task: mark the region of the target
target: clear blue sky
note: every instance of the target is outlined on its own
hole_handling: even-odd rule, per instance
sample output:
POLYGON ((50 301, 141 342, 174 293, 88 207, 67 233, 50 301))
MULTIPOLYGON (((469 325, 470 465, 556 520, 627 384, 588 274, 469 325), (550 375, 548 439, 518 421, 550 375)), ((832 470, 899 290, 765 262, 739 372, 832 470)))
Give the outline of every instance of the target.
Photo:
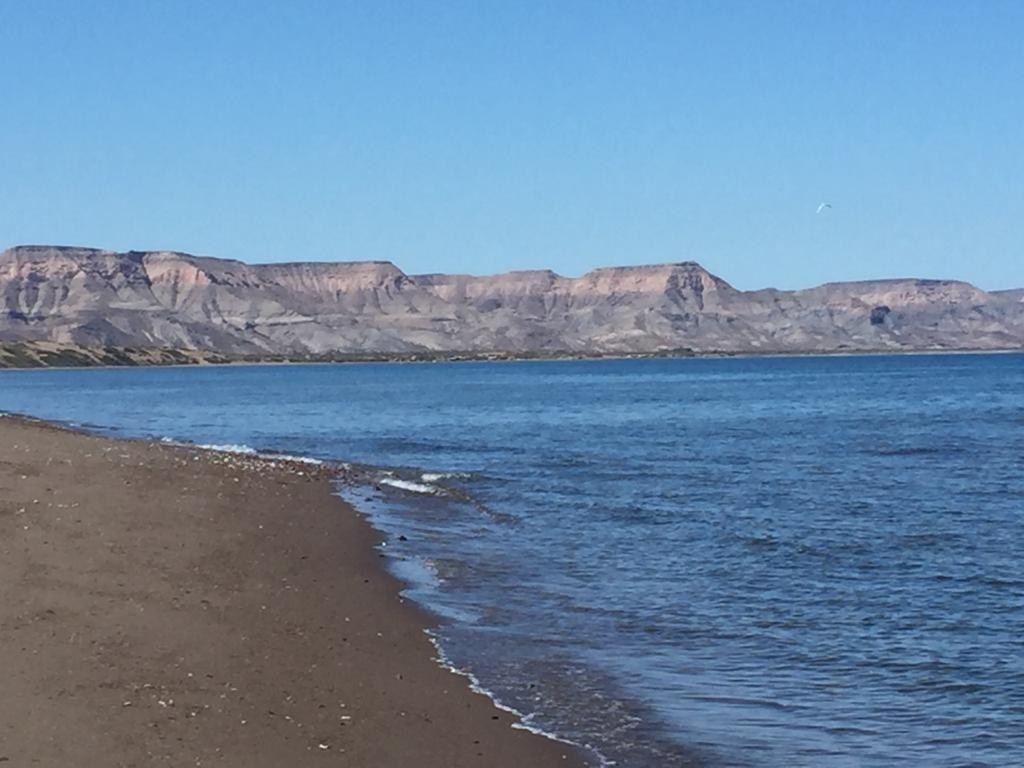
POLYGON ((550 267, 571 276, 596 266, 696 259, 741 288, 806 286, 829 280, 911 275, 968 279, 986 288, 1024 286, 1024 1, 620 2, 256 2, 0 0, 0 246, 31 242, 90 245, 118 249, 174 249, 251 261, 391 259, 410 273, 550 267), (835 206, 816 216, 821 200, 835 206))

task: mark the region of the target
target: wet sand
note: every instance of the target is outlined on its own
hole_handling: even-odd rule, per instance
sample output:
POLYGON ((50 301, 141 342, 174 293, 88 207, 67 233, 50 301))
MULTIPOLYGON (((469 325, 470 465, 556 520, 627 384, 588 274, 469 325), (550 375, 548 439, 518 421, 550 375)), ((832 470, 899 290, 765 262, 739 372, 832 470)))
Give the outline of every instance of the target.
POLYGON ((318 766, 453 768, 461 766, 584 766, 584 758, 569 746, 511 727, 515 718, 468 689, 465 679, 440 667, 424 630, 433 620, 399 596, 400 584, 385 572, 375 546, 381 535, 333 493, 330 472, 321 468, 146 442, 112 440, 12 417, 2 417, 0 429, 0 766, 236 766, 248 768, 318 766))

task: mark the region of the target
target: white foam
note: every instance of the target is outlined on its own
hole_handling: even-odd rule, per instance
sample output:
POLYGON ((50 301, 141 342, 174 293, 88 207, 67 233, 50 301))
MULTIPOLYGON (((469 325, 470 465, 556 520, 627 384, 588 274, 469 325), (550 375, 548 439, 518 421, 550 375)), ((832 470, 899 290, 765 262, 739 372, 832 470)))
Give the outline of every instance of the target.
POLYGON ((320 466, 325 463, 318 459, 297 455, 278 453, 262 453, 250 446, 243 444, 197 444, 183 443, 170 438, 164 437, 161 442, 201 449, 213 452, 250 456, 273 461, 282 461, 320 466))
POLYGON ((426 483, 434 483, 448 479, 464 479, 468 477, 468 475, 464 473, 452 472, 425 472, 420 475, 421 480, 426 483))
POLYGON ((254 455, 258 453, 255 448, 242 444, 199 444, 194 447, 202 449, 216 452, 237 454, 246 455, 254 455))
POLYGON ((441 666, 450 672, 465 678, 469 681, 469 687, 472 691, 488 697, 496 708, 509 713, 516 717, 518 721, 511 724, 512 729, 522 730, 580 749, 590 752, 597 757, 600 766, 607 768, 615 765, 615 761, 610 761, 592 747, 565 738, 530 724, 533 714, 525 715, 520 711, 504 703, 492 692, 484 687, 473 673, 462 669, 454 665, 448 657, 441 646, 437 635, 430 629, 423 630, 428 637, 436 652, 435 661, 441 666))
POLYGON ((441 493, 441 489, 435 486, 423 483, 419 483, 394 477, 383 477, 378 481, 382 484, 402 490, 414 493, 435 495, 441 493))
MULTIPOLYGON (((427 627, 424 631, 435 650, 435 661, 443 668, 467 680, 470 690, 487 697, 497 709, 510 713, 517 719, 511 724, 512 728, 525 731, 584 751, 596 758, 601 768, 610 768, 617 763, 608 759, 595 748, 563 737, 532 724, 534 714, 526 714, 504 703, 491 691, 485 688, 473 673, 457 667, 445 653, 436 634, 427 627)), ((394 472, 384 471, 376 478, 376 482, 413 493, 432 494, 445 493, 444 489, 424 483, 418 483, 395 477, 394 472)), ((428 588, 444 581, 438 572, 436 564, 428 559, 417 559, 415 569, 420 571, 419 576, 428 575, 434 583, 427 582, 428 588)), ((460 476, 458 474, 423 473, 419 477, 424 481, 460 476)), ((400 567, 398 575, 403 581, 415 587, 419 580, 408 573, 403 573, 400 567)), ((468 617, 448 615, 452 619, 466 621, 468 617)), ((434 606, 434 610, 444 616, 448 613, 434 606)))
POLYGON ((293 462, 319 466, 323 466, 324 462, 318 459, 290 454, 264 454, 260 453, 259 457, 273 460, 293 462))

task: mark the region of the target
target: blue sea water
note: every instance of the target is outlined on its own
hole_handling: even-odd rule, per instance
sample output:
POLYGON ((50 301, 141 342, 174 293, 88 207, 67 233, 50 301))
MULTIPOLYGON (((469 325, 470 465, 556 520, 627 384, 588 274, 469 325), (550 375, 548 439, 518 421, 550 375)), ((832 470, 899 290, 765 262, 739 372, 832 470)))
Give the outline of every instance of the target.
POLYGON ((1024 766, 1024 355, 971 356, 657 360, 24 371, 0 373, 0 408, 132 435, 237 445, 358 463, 362 482, 339 489, 387 532, 390 563, 410 583, 409 593, 446 618, 438 637, 448 658, 538 727, 589 745, 620 766, 1024 766))

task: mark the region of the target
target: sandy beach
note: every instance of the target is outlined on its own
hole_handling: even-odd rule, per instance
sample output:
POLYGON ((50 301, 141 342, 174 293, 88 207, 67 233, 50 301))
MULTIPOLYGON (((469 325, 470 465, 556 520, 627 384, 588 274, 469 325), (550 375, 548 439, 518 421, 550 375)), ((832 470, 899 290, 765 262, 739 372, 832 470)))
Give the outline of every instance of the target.
POLYGON ((304 766, 438 766, 582 766, 586 762, 572 747, 511 727, 515 718, 467 688, 466 680, 440 667, 424 630, 433 620, 399 595, 400 584, 385 572, 374 546, 382 536, 332 492, 331 473, 316 466, 235 456, 156 443, 113 440, 13 417, 0 418, 0 740, 0 763, 11 766, 304 766))

